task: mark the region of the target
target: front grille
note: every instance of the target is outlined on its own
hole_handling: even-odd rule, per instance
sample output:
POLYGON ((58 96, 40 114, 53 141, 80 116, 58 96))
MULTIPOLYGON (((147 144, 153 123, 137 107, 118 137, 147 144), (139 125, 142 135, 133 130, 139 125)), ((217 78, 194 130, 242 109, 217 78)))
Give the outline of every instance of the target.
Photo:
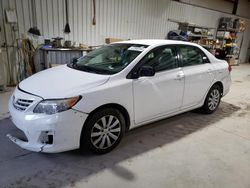
POLYGON ((17 99, 16 101, 14 96, 13 99, 13 106, 18 110, 23 111, 25 110, 32 104, 33 100, 21 99, 17 99))

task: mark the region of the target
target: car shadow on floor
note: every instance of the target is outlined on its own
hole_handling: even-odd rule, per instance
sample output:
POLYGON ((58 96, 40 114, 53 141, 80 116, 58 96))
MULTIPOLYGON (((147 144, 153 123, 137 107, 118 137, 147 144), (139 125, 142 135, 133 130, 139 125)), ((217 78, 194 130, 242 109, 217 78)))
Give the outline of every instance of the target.
POLYGON ((230 117, 235 113, 240 110, 240 107, 227 103, 222 101, 216 112, 210 115, 200 114, 196 112, 189 112, 166 119, 137 128, 130 131, 125 135, 120 145, 113 151, 104 155, 95 155, 86 151, 82 152, 78 150, 55 154, 33 153, 29 156, 24 156, 30 158, 29 161, 37 161, 37 164, 32 164, 30 168, 37 168, 36 172, 33 169, 32 174, 24 172, 21 177, 14 180, 8 185, 16 185, 26 187, 52 187, 73 186, 79 182, 88 181, 88 177, 105 170, 111 171, 114 175, 129 181, 135 179, 135 174, 131 171, 127 169, 119 163, 125 161, 129 162, 134 157, 139 156, 147 152, 163 147, 167 147, 168 144, 175 142, 191 134, 213 125, 217 122, 225 118, 230 117), (39 165, 40 161, 43 165, 39 165))

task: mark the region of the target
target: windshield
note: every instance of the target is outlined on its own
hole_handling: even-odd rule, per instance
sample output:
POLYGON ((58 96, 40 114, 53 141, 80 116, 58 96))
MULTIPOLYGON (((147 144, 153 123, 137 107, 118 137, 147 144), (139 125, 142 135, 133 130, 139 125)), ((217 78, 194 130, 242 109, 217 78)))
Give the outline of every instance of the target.
POLYGON ((108 75, 117 73, 121 71, 122 70, 134 60, 139 54, 147 48, 147 46, 146 45, 134 44, 121 43, 117 44, 113 44, 102 47, 93 51, 73 62, 67 65, 70 67, 78 70, 100 74, 108 74, 108 75))

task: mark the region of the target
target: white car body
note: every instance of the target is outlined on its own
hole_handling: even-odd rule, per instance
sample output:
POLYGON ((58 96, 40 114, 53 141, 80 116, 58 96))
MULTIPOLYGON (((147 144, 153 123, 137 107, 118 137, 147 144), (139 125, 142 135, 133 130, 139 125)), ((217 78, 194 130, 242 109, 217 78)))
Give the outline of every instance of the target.
POLYGON ((80 142, 81 132, 85 121, 90 113, 101 106, 113 104, 119 106, 127 111, 129 119, 129 129, 158 120, 191 110, 202 106, 209 90, 215 82, 220 82, 223 86, 223 96, 227 94, 229 90, 231 81, 230 73, 228 69, 228 65, 225 61, 219 60, 200 46, 192 43, 166 40, 136 40, 130 41, 118 42, 121 43, 144 44, 149 46, 139 55, 124 69, 117 74, 109 75, 102 75, 85 72, 72 69, 64 65, 49 69, 38 73, 21 82, 14 92, 9 101, 9 109, 13 122, 19 129, 23 131, 28 140, 28 142, 8 134, 8 136, 12 141, 21 147, 28 150, 46 152, 52 153, 75 149, 80 147, 80 142), (187 45, 194 46, 202 50, 208 58, 210 63, 185 67, 180 67, 156 73, 154 77, 141 77, 137 79, 130 79, 126 77, 135 66, 148 52, 157 47, 164 45, 187 45), (81 100, 69 110, 51 115, 34 113, 33 111, 37 104, 44 99, 58 99, 78 96, 82 96, 81 100), (28 100, 29 105, 25 110, 21 111, 15 108, 13 104, 19 99, 28 100), (44 134, 53 135, 53 144, 48 144, 41 142, 41 138, 44 134))

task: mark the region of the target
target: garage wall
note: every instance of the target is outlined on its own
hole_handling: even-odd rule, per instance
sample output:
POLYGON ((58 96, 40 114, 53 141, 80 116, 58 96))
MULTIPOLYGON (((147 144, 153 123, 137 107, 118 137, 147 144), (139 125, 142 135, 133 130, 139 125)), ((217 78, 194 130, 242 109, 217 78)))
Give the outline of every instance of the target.
MULTIPOLYGON (((80 42, 92 45, 96 45, 104 43, 104 38, 109 36, 127 39, 138 38, 164 38, 167 32, 172 29, 175 29, 177 25, 168 21, 168 18, 172 18, 184 21, 192 22, 199 25, 204 25, 217 28, 218 20, 221 16, 232 16, 215 11, 205 9, 168 0, 158 0, 154 1, 150 0, 96 0, 97 25, 93 26, 92 23, 92 0, 69 0, 69 20, 72 32, 68 35, 63 35, 63 30, 65 23, 65 13, 64 0, 35 0, 36 4, 36 13, 38 21, 38 26, 45 38, 50 38, 59 36, 76 42, 80 42)), ((32 26, 31 0, 2 0, 5 8, 16 8, 17 10, 19 25, 19 29, 20 33, 25 33, 32 26)))
MULTIPOLYGON (((62 37, 77 43, 82 43, 90 45, 97 45, 104 44, 105 37, 113 37, 127 39, 164 38, 169 30, 176 29, 179 25, 168 20, 170 18, 181 21, 185 21, 199 25, 217 28, 219 18, 223 16, 233 17, 232 15, 221 12, 184 4, 179 2, 167 0, 96 0, 96 26, 92 25, 92 18, 93 14, 92 5, 92 0, 69 0, 69 21, 72 32, 66 36, 63 32, 65 21, 65 11, 64 0, 35 0, 36 4, 35 11, 37 16, 38 26, 43 36, 37 40, 41 41, 45 38, 62 37)), ((0 14, 4 16, 3 9, 16 8, 18 17, 19 38, 22 34, 26 34, 28 29, 32 26, 32 21, 31 0, 0 0, 2 7, 0 14)), ((246 59, 248 43, 250 36, 250 24, 249 20, 245 19, 248 23, 248 27, 245 33, 240 57, 244 62, 246 59)), ((8 43, 11 43, 11 34, 9 25, 5 23, 8 43)))
MULTIPOLYGON (((91 45, 103 44, 106 37, 114 37, 127 39, 138 38, 163 38, 169 29, 173 29, 173 24, 167 23, 166 8, 171 6, 171 2, 168 0, 159 0, 155 1, 149 0, 96 0, 96 26, 92 25, 93 10, 92 5, 92 0, 69 0, 69 21, 72 32, 67 35, 62 34, 65 23, 64 6, 64 0, 36 0, 36 9, 38 20, 38 25, 45 38, 49 38, 59 36, 76 42, 80 42, 91 45)), ((28 11, 24 11, 24 7, 30 7, 29 0, 16 0, 17 4, 20 26, 20 33, 26 32, 32 23, 30 17, 31 13, 28 11)))

